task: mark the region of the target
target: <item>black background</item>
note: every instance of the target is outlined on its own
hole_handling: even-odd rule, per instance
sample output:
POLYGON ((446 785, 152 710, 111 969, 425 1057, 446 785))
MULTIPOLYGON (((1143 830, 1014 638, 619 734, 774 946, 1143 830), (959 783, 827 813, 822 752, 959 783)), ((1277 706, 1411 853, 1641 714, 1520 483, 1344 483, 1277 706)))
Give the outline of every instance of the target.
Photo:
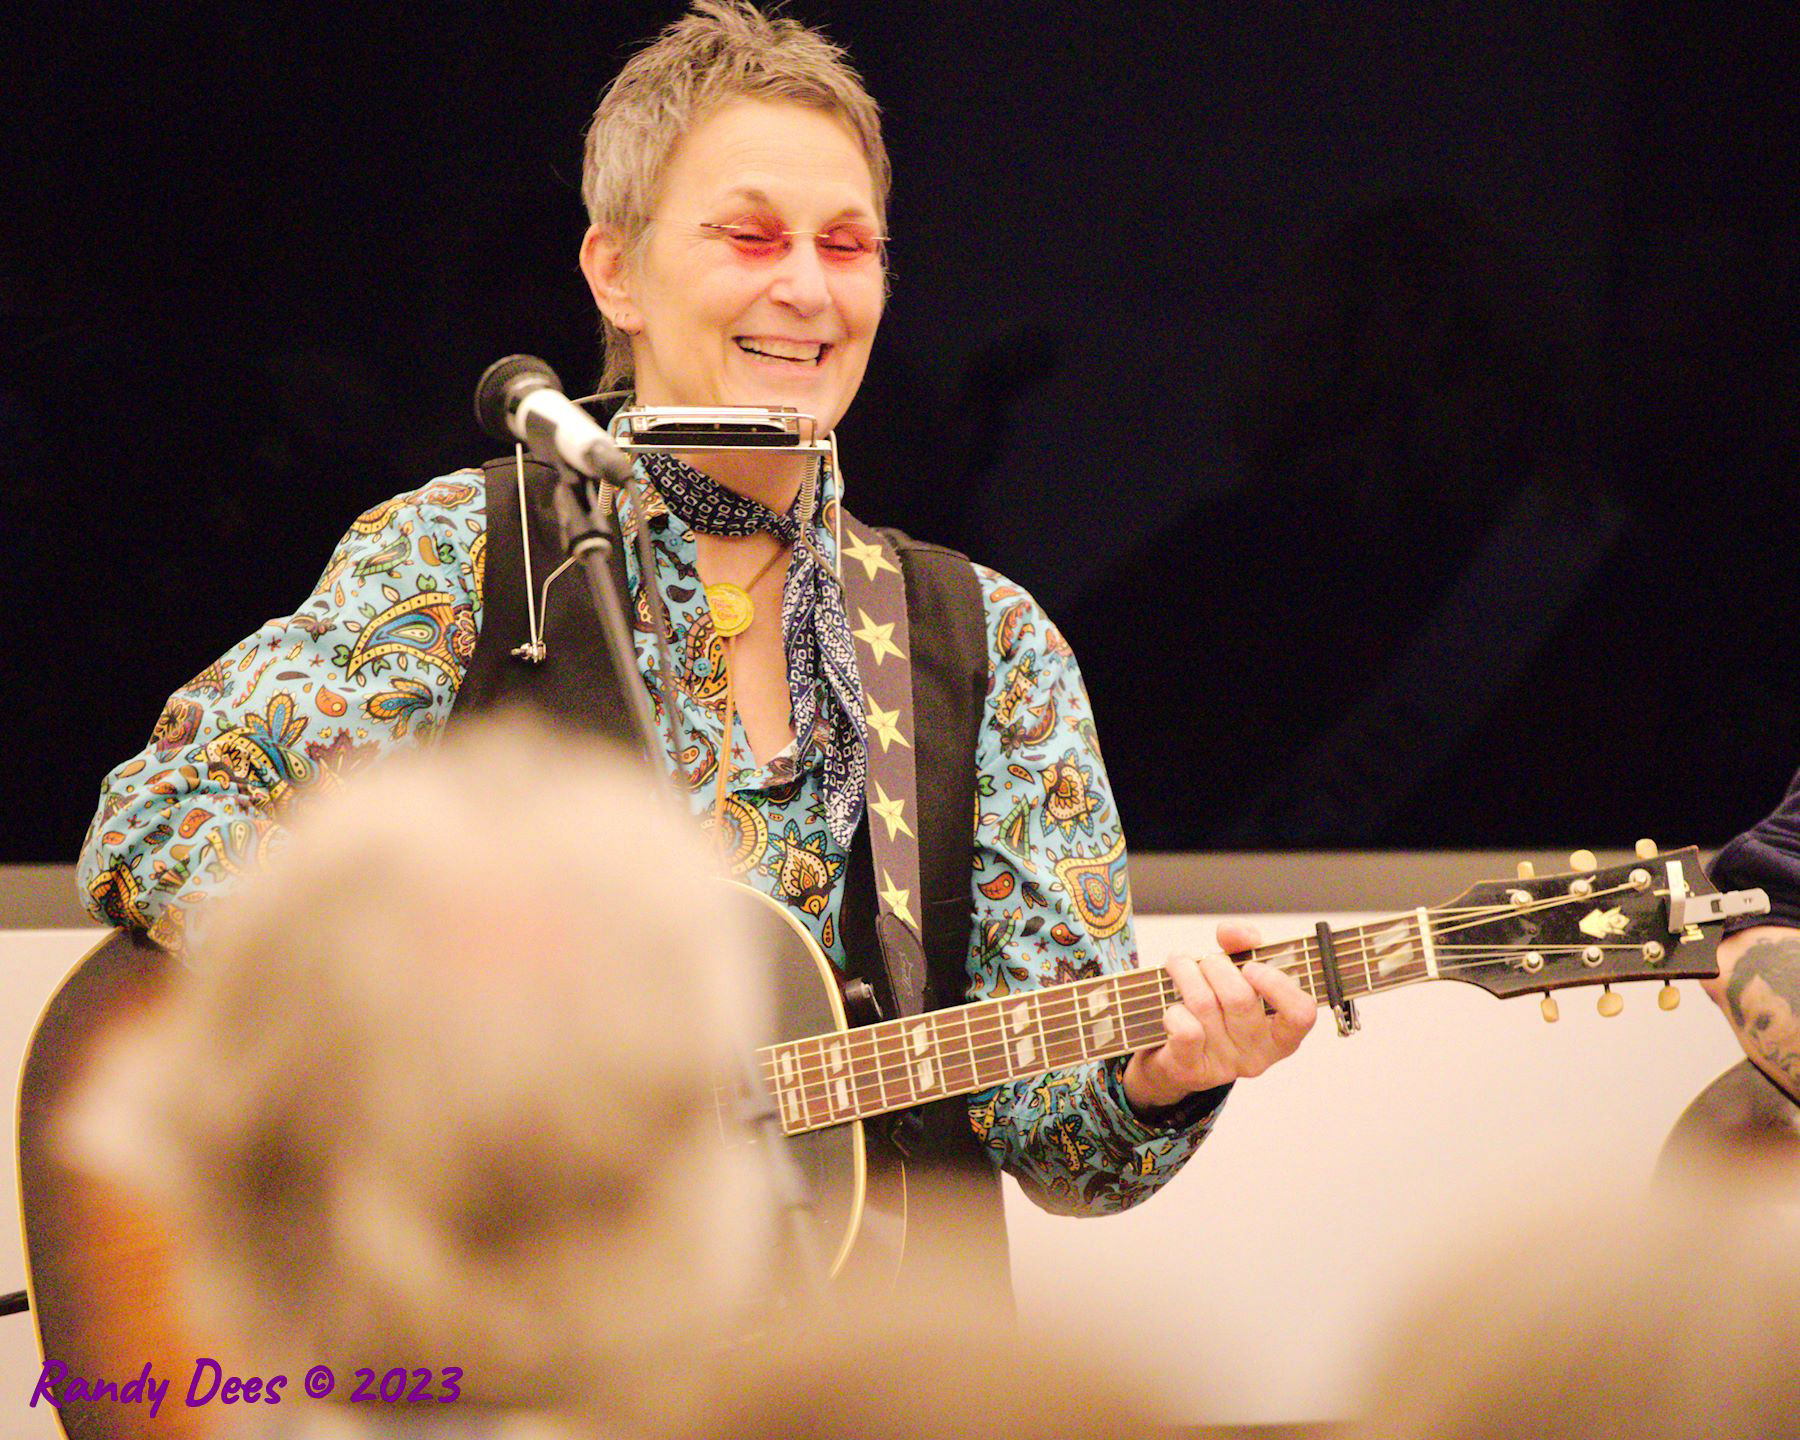
MULTIPOLYGON (((1797 530, 1800 36, 1790 6, 1290 4, 1240 6, 791 5, 847 45, 884 110, 895 170, 893 296, 864 389, 840 432, 853 509, 983 558, 1037 593, 1082 657, 1128 833, 1138 849, 1718 842, 1771 806, 1800 755, 1800 677, 1790 659, 1797 530), (1523 486, 1544 497, 1563 527, 1605 537, 1569 566, 1502 525, 1523 486), (1444 603, 1485 543, 1512 555, 1474 608, 1447 622, 1444 603), (1421 633, 1443 652, 1414 676, 1412 719, 1384 687, 1421 633), (1320 764, 1358 704, 1376 706, 1368 755, 1320 764), (1415 744, 1419 702, 1451 733, 1415 744), (1482 633, 1520 634, 1500 659, 1482 633)), ((6 470, 5 861, 71 860, 107 768, 142 746, 165 695, 265 619, 297 607, 350 519, 372 503, 490 453, 468 413, 473 379, 500 353, 539 352, 575 386, 595 377, 596 323, 578 272, 580 135, 603 82, 675 4, 83 8, 42 14, 7 35, 0 283, 0 448, 6 470)))

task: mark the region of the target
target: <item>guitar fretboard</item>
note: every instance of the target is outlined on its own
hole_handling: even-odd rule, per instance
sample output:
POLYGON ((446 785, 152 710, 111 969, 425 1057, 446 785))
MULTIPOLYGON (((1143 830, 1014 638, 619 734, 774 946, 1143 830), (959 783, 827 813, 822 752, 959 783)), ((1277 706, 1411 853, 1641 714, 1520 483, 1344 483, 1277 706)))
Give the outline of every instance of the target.
MULTIPOLYGON (((1163 1012, 1179 998, 1173 982, 1162 968, 1142 968, 780 1044, 759 1051, 762 1072, 787 1134, 803 1133, 968 1093, 1079 1063, 1125 1055, 1163 1041, 1163 1012)), ((1332 933, 1332 943, 1343 995, 1352 997, 1435 977, 1436 966, 1427 911, 1332 933)), ((1234 957, 1241 961, 1256 960, 1284 970, 1319 1004, 1328 998, 1324 959, 1316 936, 1264 946, 1234 957)))

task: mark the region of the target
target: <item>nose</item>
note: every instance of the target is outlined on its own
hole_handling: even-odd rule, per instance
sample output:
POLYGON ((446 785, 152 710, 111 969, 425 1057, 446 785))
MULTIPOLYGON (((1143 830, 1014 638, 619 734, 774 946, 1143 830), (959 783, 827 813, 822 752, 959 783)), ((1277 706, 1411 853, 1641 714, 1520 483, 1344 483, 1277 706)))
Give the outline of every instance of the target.
POLYGON ((828 279, 812 236, 795 236, 779 264, 769 289, 770 298, 805 318, 822 312, 831 302, 828 279))

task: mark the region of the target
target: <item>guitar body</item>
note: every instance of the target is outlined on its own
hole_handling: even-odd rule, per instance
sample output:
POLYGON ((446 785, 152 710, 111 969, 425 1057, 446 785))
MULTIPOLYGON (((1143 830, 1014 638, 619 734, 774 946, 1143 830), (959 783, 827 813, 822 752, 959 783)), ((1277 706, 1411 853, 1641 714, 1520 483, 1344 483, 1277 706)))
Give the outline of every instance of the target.
POLYGON ((124 1383, 136 1378, 147 1360, 158 1378, 171 1380, 171 1393, 153 1421, 143 1405, 68 1400, 55 1414, 70 1440, 121 1440, 125 1437, 191 1437, 205 1433, 208 1410, 188 1408, 180 1402, 197 1353, 180 1316, 169 1237, 140 1204, 64 1160, 57 1124, 94 1057, 141 1018, 164 995, 177 963, 164 950, 117 930, 80 961, 47 1005, 28 1043, 22 1068, 18 1108, 18 1169, 28 1291, 42 1358, 63 1362, 71 1375, 124 1383))
POLYGON ((1659 1160, 1659 1176, 1677 1179, 1693 1175, 1725 1181, 1737 1197, 1782 1201, 1791 1199, 1800 1180, 1800 1108, 1746 1058, 1723 1073, 1692 1101, 1673 1127, 1659 1160))

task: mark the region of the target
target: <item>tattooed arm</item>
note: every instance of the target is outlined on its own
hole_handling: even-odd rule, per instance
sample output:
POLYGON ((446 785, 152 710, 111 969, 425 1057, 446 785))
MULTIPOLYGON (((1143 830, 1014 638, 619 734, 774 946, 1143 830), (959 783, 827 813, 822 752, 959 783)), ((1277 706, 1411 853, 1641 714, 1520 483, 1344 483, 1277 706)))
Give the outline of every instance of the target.
POLYGON ((1795 774, 1780 804, 1764 819, 1726 844, 1708 867, 1712 881, 1723 890, 1764 887, 1771 901, 1770 913, 1763 923, 1741 928, 1721 942, 1718 953, 1720 976, 1705 986, 1731 1024, 1748 1057, 1788 1095, 1800 1101, 1800 774, 1795 774))
POLYGON ((1749 1058, 1789 1096, 1800 1102, 1800 929, 1765 924, 1740 931, 1721 942, 1719 952, 1720 976, 1704 986, 1721 1008, 1749 1058))

